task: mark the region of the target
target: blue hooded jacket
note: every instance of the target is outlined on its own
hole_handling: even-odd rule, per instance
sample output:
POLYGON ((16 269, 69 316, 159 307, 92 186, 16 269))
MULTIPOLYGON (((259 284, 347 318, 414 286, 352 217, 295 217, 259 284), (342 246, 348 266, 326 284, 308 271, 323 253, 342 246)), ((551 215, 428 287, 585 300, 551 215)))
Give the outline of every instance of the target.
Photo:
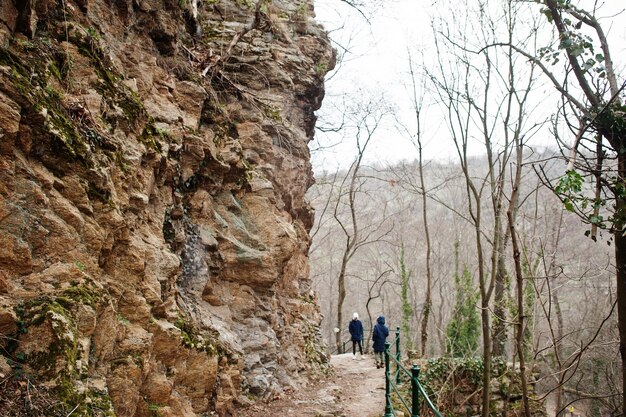
POLYGON ((351 335, 351 340, 357 342, 357 341, 361 341, 363 338, 363 327, 361 321, 357 319, 354 319, 350 321, 349 327, 349 331, 351 335))
POLYGON ((385 341, 389 334, 389 330, 385 325, 385 320, 384 316, 379 316, 377 320, 377 324, 374 326, 372 334, 373 348, 375 352, 383 352, 385 347, 385 341))

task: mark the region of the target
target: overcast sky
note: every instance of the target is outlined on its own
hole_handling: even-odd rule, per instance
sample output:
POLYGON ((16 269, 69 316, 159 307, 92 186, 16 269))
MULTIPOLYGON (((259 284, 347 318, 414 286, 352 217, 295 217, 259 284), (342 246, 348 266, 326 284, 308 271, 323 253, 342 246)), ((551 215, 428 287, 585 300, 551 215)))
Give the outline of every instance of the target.
MULTIPOLYGON (((327 97, 320 112, 321 119, 337 118, 337 106, 345 93, 377 97, 382 94, 393 107, 397 116, 408 124, 411 120, 410 102, 406 87, 409 82, 407 50, 416 55, 423 54, 422 63, 433 58, 433 36, 430 21, 445 15, 449 2, 445 0, 388 0, 370 17, 369 22, 339 0, 315 0, 316 19, 327 28, 338 50, 347 47, 350 51, 335 73, 331 73, 327 85, 327 97)), ((403 159, 413 160, 417 154, 413 145, 392 126, 394 120, 388 119, 388 124, 379 129, 373 143, 366 156, 368 163, 394 162, 403 159)), ((424 121, 425 154, 426 158, 445 159, 454 158, 453 149, 443 115, 434 103, 434 97, 425 94, 426 117, 424 121)), ((623 75, 626 51, 626 13, 620 13, 626 5, 625 0, 606 0, 598 16, 610 16, 601 22, 608 34, 616 67, 623 75)), ((333 168, 338 165, 346 165, 352 160, 354 153, 354 141, 345 137, 342 143, 322 152, 313 152, 313 161, 316 171, 333 168)), ((338 143, 341 139, 339 135, 318 135, 318 140, 325 145, 338 143)), ((547 95, 554 94, 553 88, 544 80, 539 85, 547 95)), ((550 105, 543 109, 547 116, 556 109, 550 105)), ((545 136, 542 140, 547 143, 545 136)))

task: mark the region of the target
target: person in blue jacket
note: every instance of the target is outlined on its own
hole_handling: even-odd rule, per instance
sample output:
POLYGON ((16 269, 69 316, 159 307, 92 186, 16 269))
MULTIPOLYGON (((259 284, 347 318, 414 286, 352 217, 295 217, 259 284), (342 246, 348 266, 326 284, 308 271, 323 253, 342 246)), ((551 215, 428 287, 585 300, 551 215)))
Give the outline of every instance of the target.
POLYGON ((377 318, 377 323, 374 327, 372 332, 373 348, 375 354, 376 364, 377 368, 381 368, 384 366, 383 357, 383 353, 385 349, 385 341, 389 334, 389 330, 385 324, 385 319, 382 315, 377 318))
POLYGON ((362 344, 363 336, 363 327, 361 322, 359 319, 358 313, 353 313, 353 318, 350 322, 349 327, 349 331, 351 335, 352 346, 353 354, 353 359, 363 358, 362 344), (357 343, 359 348, 359 356, 356 356, 356 349, 357 343))

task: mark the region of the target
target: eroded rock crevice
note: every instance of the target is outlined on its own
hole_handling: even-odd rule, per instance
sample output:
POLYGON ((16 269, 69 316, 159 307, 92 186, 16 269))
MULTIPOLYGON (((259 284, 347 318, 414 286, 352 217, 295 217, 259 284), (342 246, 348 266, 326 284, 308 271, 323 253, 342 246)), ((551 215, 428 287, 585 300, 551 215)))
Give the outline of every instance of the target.
POLYGON ((309 0, 288 2, 266 0, 172 1, 39 0, 3 2, 0 11, 0 323, 0 371, 7 385, 0 395, 0 408, 17 412, 22 406, 47 415, 189 416, 200 415, 237 415, 237 407, 251 398, 268 398, 298 383, 305 372, 320 372, 326 365, 319 334, 320 315, 310 288, 307 254, 313 212, 303 197, 312 180, 307 146, 324 93, 323 74, 334 66, 334 53, 321 27, 315 24, 309 0))

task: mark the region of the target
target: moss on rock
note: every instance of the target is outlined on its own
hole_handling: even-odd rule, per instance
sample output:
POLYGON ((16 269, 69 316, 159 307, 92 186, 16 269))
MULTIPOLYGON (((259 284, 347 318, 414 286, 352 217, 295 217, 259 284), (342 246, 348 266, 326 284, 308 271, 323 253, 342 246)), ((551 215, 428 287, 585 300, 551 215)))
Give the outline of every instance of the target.
POLYGON ((85 157, 89 150, 89 146, 69 114, 61 104, 62 100, 61 94, 48 84, 48 79, 50 75, 49 63, 51 59, 49 49, 41 47, 37 49, 40 55, 33 59, 27 59, 20 56, 16 51, 6 48, 0 48, 0 64, 11 68, 9 76, 22 98, 27 101, 34 111, 41 115, 44 121, 44 126, 47 131, 55 140, 58 150, 70 158, 77 158, 83 162, 87 161, 85 157))
POLYGON ((17 359, 16 364, 29 379, 36 381, 40 379, 53 382, 50 391, 56 398, 55 405, 49 410, 47 415, 66 415, 70 412, 75 415, 92 416, 115 416, 111 400, 106 392, 101 392, 85 387, 81 381, 88 376, 82 373, 87 369, 78 366, 82 354, 79 345, 80 332, 77 325, 77 314, 80 306, 85 305, 96 307, 106 299, 105 294, 89 282, 73 285, 60 291, 56 294, 43 296, 24 302, 15 308, 19 321, 19 331, 15 337, 18 342, 13 347, 13 356, 17 359))
POLYGON ((180 315, 174 324, 181 332, 181 336, 183 345, 188 348, 206 352, 210 356, 227 356, 228 352, 226 348, 219 342, 216 335, 201 334, 191 321, 180 315))

